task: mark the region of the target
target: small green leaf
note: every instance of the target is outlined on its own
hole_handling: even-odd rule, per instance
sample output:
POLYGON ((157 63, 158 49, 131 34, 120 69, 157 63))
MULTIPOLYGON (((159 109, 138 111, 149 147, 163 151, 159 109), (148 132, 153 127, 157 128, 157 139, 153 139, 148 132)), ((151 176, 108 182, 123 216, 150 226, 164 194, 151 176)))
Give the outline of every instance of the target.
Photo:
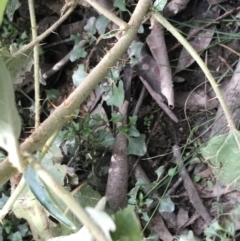
POLYGON ((145 140, 145 136, 146 135, 142 134, 140 136, 135 138, 133 137, 129 137, 128 140, 129 144, 128 142, 128 147, 126 153, 127 155, 131 155, 132 153, 132 155, 143 156, 146 152, 147 148, 146 147, 145 140))
POLYGON ((6 11, 6 15, 7 15, 10 22, 12 22, 13 18, 13 16, 15 12, 21 5, 21 3, 17 0, 9 0, 7 6, 6 11))
POLYGON ((27 171, 24 173, 24 177, 30 189, 38 200, 49 213, 55 218, 71 229, 75 229, 75 225, 65 216, 59 205, 53 197, 50 190, 50 192, 49 192, 45 185, 40 179, 34 169, 29 166, 27 171))
POLYGON ((109 21, 104 15, 101 15, 97 18, 96 23, 96 28, 98 32, 100 35, 104 33, 105 32, 108 25, 109 21))
POLYGON ((120 126, 118 129, 119 132, 125 134, 123 133, 127 133, 128 129, 128 127, 126 126, 120 126))
POLYGON ((173 167, 175 168, 170 168, 168 172, 168 175, 171 177, 175 175, 177 171, 177 167, 173 167))
POLYGON ((218 232, 220 231, 224 231, 224 229, 219 225, 218 221, 213 222, 209 227, 208 227, 204 230, 204 234, 208 237, 211 237, 218 236, 218 232))
POLYGON ((136 124, 138 117, 136 116, 130 116, 129 119, 129 124, 132 125, 136 125, 136 124))
POLYGON ((60 91, 56 89, 51 89, 49 90, 45 90, 46 94, 46 98, 51 101, 56 101, 60 96, 60 91))
POLYGON ((10 197, 8 197, 3 193, 2 192, 2 197, 0 199, 0 209, 2 209, 9 198, 10 197))
POLYGON ((71 37, 72 41, 73 39, 76 46, 82 39, 81 35, 78 33, 76 34, 71 34, 70 39, 71 37))
POLYGON ((77 45, 76 44, 70 54, 70 61, 73 62, 80 58, 85 58, 87 55, 87 53, 84 48, 81 47, 77 45))
POLYGON ((109 132, 105 130, 99 130, 98 132, 97 130, 98 137, 98 141, 99 141, 101 145, 106 147, 110 146, 114 143, 115 139, 110 132, 109 132))
POLYGON ((240 140, 240 133, 237 131, 231 131, 229 134, 216 136, 211 139, 206 147, 201 149, 203 157, 208 160, 209 166, 217 179, 222 183, 233 187, 240 190, 240 150, 239 146, 240 140))
POLYGON ((140 132, 138 131, 134 125, 130 125, 129 129, 128 130, 128 136, 131 137, 139 137, 140 136, 140 132))
POLYGON ((95 28, 96 18, 94 17, 90 17, 88 20, 87 24, 85 25, 84 30, 86 31, 91 35, 95 35, 96 33, 96 26, 95 28))
POLYGON ((0 80, 0 113, 5 113, 0 116, 0 146, 8 152, 11 163, 16 167, 23 171, 23 167, 21 163, 21 158, 19 148, 18 139, 20 134, 21 128, 21 120, 16 107, 15 102, 15 97, 14 93, 13 86, 10 74, 4 62, 0 56, 0 67, 1 71, 0 80))
POLYGON ((168 212, 170 213, 174 211, 175 207, 175 206, 170 197, 168 196, 164 196, 161 200, 160 205, 158 209, 159 212, 168 212))
POLYGON ((122 104, 124 100, 124 93, 123 82, 121 81, 119 81, 118 86, 114 85, 113 86, 113 94, 107 101, 107 105, 112 105, 118 107, 120 107, 122 104))
POLYGON ((238 202, 236 202, 234 208, 233 213, 234 217, 238 220, 240 220, 240 203, 238 202))
POLYGON ((117 112, 119 113, 112 113, 111 116, 110 122, 111 120, 114 124, 115 123, 123 121, 124 117, 121 113, 117 112))
POLYGON ((143 239, 140 228, 139 222, 132 208, 128 207, 118 212, 114 215, 114 218, 116 226, 116 231, 112 233, 111 232, 111 236, 114 241, 118 240, 127 241, 143 241, 143 239))
POLYGON ((142 47, 143 47, 143 43, 139 42, 133 42, 129 47, 128 52, 130 59, 130 63, 131 67, 133 67, 138 63, 138 59, 141 55, 142 47))
POLYGON ((164 173, 165 167, 164 166, 160 166, 155 172, 157 175, 157 180, 159 180, 159 179, 162 175, 164 173))
POLYGON ((154 7, 154 10, 158 11, 162 11, 167 3, 167 0, 155 0, 153 7, 154 7))
POLYGON ((181 241, 197 241, 197 240, 194 236, 193 232, 191 231, 190 231, 186 234, 182 234, 180 235, 178 240, 181 241))
POLYGON ((112 30, 106 33, 101 35, 101 38, 104 39, 108 39, 116 36, 121 30, 117 29, 116 30, 112 30))
POLYGON ((0 5, 0 25, 1 25, 3 18, 3 14, 4 16, 5 9, 7 5, 8 0, 1 0, 0 5))
POLYGON ((124 0, 116 0, 114 3, 114 7, 116 7, 120 9, 120 10, 124 12, 125 11, 127 11, 126 6, 126 1, 124 0))
POLYGON ((73 81, 73 82, 76 87, 80 85, 85 78, 86 78, 87 74, 84 70, 84 66, 85 65, 81 64, 79 66, 78 64, 78 69, 75 71, 74 72, 73 77, 72 75, 73 81))

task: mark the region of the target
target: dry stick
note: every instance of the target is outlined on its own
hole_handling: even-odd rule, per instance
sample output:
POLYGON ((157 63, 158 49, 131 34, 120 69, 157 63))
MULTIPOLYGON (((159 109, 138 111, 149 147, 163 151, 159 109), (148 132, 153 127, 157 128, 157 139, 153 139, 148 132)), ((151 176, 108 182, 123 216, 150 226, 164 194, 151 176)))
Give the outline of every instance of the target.
MULTIPOLYGON (((199 33, 210 26, 214 24, 218 21, 223 19, 231 14, 240 10, 240 7, 235 8, 230 10, 226 12, 222 15, 217 18, 212 22, 205 24, 198 29, 194 30, 186 39, 188 41, 194 37, 199 33)), ((181 43, 178 43, 172 47, 168 52, 170 53, 171 52, 177 48, 181 46, 181 43)))
MULTIPOLYGON (((128 169, 129 171, 128 158, 130 158, 126 155, 127 145, 128 140, 125 134, 119 133, 116 138, 113 148, 111 159, 106 190, 106 194, 105 194, 110 206, 114 211, 120 208, 124 208, 126 205, 126 200, 128 188, 128 169)), ((119 109, 119 111, 124 117, 123 123, 117 123, 117 127, 127 124, 127 115, 129 102, 126 99, 119 109)))
POLYGON ((151 87, 141 76, 140 78, 141 80, 144 85, 153 98, 157 103, 170 118, 176 123, 178 123, 178 119, 175 115, 168 107, 164 102, 163 98, 151 88, 151 87))
POLYGON ((77 5, 77 3, 74 3, 63 16, 55 23, 48 29, 42 34, 38 36, 38 37, 28 44, 24 46, 16 52, 12 54, 12 57, 16 57, 20 54, 22 54, 28 50, 29 50, 35 46, 35 45, 39 43, 50 34, 64 21, 65 21, 75 8, 77 5))
POLYGON ((203 61, 199 56, 198 54, 193 48, 182 36, 161 14, 157 12, 153 12, 153 16, 169 31, 170 31, 175 38, 181 43, 198 64, 199 66, 202 70, 209 81, 221 105, 226 118, 228 123, 229 129, 233 131, 233 132, 237 131, 234 122, 221 92, 218 86, 211 73, 203 61))
POLYGON ((209 226, 210 222, 211 224, 212 218, 206 209, 201 200, 196 189, 193 184, 191 178, 190 178, 185 166, 181 157, 181 154, 179 146, 175 145, 174 145, 172 149, 173 149, 173 153, 175 158, 176 158, 176 163, 177 163, 180 175, 182 177, 184 186, 188 195, 189 198, 193 206, 199 214, 209 226))
MULTIPOLYGON (((39 73, 39 47, 37 43, 34 47, 34 82, 35 100, 35 128, 37 128, 40 124, 40 107, 41 109, 40 100, 40 92, 39 73)), ((29 9, 31 22, 32 36, 33 41, 37 39, 37 32, 36 19, 34 5, 34 0, 28 0, 29 9)))

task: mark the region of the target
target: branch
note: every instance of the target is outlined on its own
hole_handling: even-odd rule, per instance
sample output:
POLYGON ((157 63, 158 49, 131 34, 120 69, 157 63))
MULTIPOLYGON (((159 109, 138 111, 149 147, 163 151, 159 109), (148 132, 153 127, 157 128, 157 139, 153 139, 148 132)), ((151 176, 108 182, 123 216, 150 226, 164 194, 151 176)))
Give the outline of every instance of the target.
MULTIPOLYGON (((129 46, 134 39, 141 23, 144 17, 147 13, 150 8, 152 2, 149 0, 140 0, 137 5, 135 10, 129 22, 129 27, 120 39, 115 45, 104 57, 99 63, 90 73, 85 79, 65 101, 57 108, 55 110, 34 132, 33 134, 26 139, 24 143, 22 143, 20 147, 22 152, 32 153, 40 149, 49 138, 53 134, 55 130, 59 129, 67 122, 69 117, 73 112, 74 110, 78 109, 81 104, 88 96, 98 83, 105 77, 109 70, 127 50, 129 46)), ((0 185, 4 184, 12 176, 18 171, 14 168, 13 168, 7 159, 6 159, 0 163, 0 185)))

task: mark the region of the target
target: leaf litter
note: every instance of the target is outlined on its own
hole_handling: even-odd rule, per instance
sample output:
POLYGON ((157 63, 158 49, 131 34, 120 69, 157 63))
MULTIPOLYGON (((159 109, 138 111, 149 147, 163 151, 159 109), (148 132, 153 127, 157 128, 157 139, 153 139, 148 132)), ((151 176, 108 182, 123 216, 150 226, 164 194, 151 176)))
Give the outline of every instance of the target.
MULTIPOLYGON (((82 123, 81 119, 86 117, 90 107, 79 111, 72 129, 68 129, 68 134, 79 135, 82 142, 77 149, 72 145, 74 156, 70 156, 64 142, 60 148, 64 147, 65 165, 71 160, 71 164, 78 176, 80 183, 85 178, 92 182, 92 186, 103 195, 106 187, 107 195, 119 201, 113 204, 116 209, 121 205, 126 206, 128 189, 134 188, 134 182, 141 178, 145 180, 145 185, 155 188, 146 190, 142 186, 136 194, 136 199, 141 210, 145 210, 144 215, 145 221, 141 220, 142 226, 156 232, 159 238, 163 240, 173 240, 173 235, 179 235, 180 240, 195 239, 196 235, 200 237, 211 237, 211 229, 218 234, 226 235, 221 222, 213 223, 205 233, 201 225, 203 214, 195 205, 191 195, 195 196, 191 190, 185 186, 184 182, 197 187, 200 205, 203 205, 211 217, 203 218, 206 222, 213 218, 217 218, 217 212, 212 210, 212 203, 217 202, 223 208, 223 212, 237 212, 237 208, 230 201, 232 194, 236 201, 239 188, 239 159, 240 155, 238 142, 240 137, 238 132, 229 131, 227 126, 222 131, 224 135, 213 136, 226 124, 225 118, 221 118, 213 123, 214 116, 221 116, 222 112, 220 107, 216 110, 218 103, 203 75, 187 52, 176 48, 174 52, 166 52, 177 44, 164 29, 157 31, 155 22, 152 30, 147 30, 151 21, 143 24, 144 33, 140 34, 128 52, 130 60, 128 68, 132 71, 130 78, 132 82, 131 87, 128 112, 132 113, 133 108, 140 102, 136 127, 138 132, 131 130, 132 136, 127 136, 127 132, 119 134, 124 140, 124 144, 119 144, 118 135, 109 134, 112 123, 103 129, 104 133, 93 132, 92 137, 100 135, 103 143, 111 143, 115 141, 114 145, 106 148, 107 144, 102 147, 98 143, 90 144, 86 153, 82 154, 77 150, 86 148, 82 143, 91 136, 91 128, 85 123, 80 127, 85 130, 81 134, 71 131, 82 123), (176 123, 175 134, 180 142, 184 163, 194 170, 186 177, 181 175, 182 169, 172 177, 167 171, 175 168, 172 159, 172 153, 173 140, 169 117, 176 123), (158 213, 162 197, 166 198, 165 191, 176 183, 177 187, 169 197, 169 213, 158 213), (116 164, 120 175, 114 172, 106 185, 108 169, 113 158, 123 161, 123 166, 116 164), (128 162, 134 162, 136 155, 140 156, 138 164, 133 171, 135 177, 129 182, 128 162), (195 184, 193 173, 200 166, 206 173, 195 184), (164 164, 164 174, 157 178, 155 171, 164 164), (171 71, 184 81, 180 83, 173 82, 171 71), (227 208, 218 198, 218 194, 228 200, 227 208), (95 156, 88 150, 92 148, 103 155, 95 156), (141 97, 139 93, 143 85, 148 89, 141 97), (202 154, 204 161, 200 163, 198 158, 192 156, 202 154), (208 145, 199 150, 200 143, 206 143, 209 138, 208 145), (147 218, 153 214, 156 208, 155 216, 146 223, 147 218), (182 227, 187 228, 188 234, 182 234, 182 227), (206 174, 211 170, 216 180, 206 174), (146 208, 147 204, 146 199, 151 199, 151 205, 146 208), (142 172, 140 176, 135 175, 142 167, 142 172), (206 130, 213 125, 211 134, 206 130), (179 175, 183 183, 177 181, 179 175), (206 197, 210 197, 211 201, 206 201, 206 197), (193 229, 190 224, 196 224, 193 229), (201 123, 204 119, 208 123, 201 123)), ((239 63, 234 65, 237 60, 232 51, 226 50, 223 46, 217 48, 212 46, 222 42, 235 51, 239 51, 239 47, 226 43, 220 31, 225 31, 228 35, 237 33, 235 29, 228 26, 225 22, 215 23, 213 19, 218 19, 227 12, 215 5, 211 7, 202 1, 193 8, 187 1, 177 1, 173 0, 162 10, 168 16, 172 16, 173 21, 186 22, 187 27, 176 24, 185 35, 190 35, 204 25, 192 23, 187 17, 213 23, 211 27, 202 29, 190 42, 199 53, 209 67, 215 78, 221 82, 221 87, 226 101, 232 112, 235 122, 238 122, 238 109, 235 105, 238 101, 238 83, 239 63), (224 74, 230 66, 234 71, 231 81, 226 85, 226 80, 230 79, 232 73, 224 74), (210 14, 199 19, 196 12, 210 14)), ((102 16, 98 17, 92 8, 86 5, 88 12, 82 21, 74 23, 88 35, 89 47, 85 42, 83 48, 75 47, 70 35, 75 33, 73 17, 68 24, 63 23, 59 29, 61 41, 68 37, 70 42, 60 42, 72 54, 70 58, 74 62, 70 63, 68 59, 55 71, 53 76, 46 78, 46 90, 58 89, 61 96, 59 104, 83 81, 85 77, 100 60, 115 38, 119 38, 121 32, 113 25, 108 24, 107 19, 102 16), (94 42, 99 35, 104 34, 110 31, 118 34, 108 36, 109 38, 94 42), (88 55, 92 49, 95 54, 88 55)), ((122 105, 127 98, 125 78, 121 78, 127 61, 116 67, 119 74, 114 83, 103 79, 100 87, 105 86, 97 97, 95 90, 83 106, 89 106, 102 104, 104 97, 100 99, 104 91, 108 95, 107 106, 102 105, 105 110, 106 116, 102 121, 109 122, 111 114, 118 113, 122 105), (112 112, 108 106, 115 106, 112 112)), ((56 44, 50 37, 47 41, 47 47, 41 58, 41 64, 48 64, 55 67, 64 56, 57 55, 58 50, 51 44, 56 44)), ((14 79, 16 88, 20 88, 25 93, 31 95, 33 89, 31 81, 21 78, 25 70, 16 65, 17 71, 18 80, 14 79)), ((118 1, 115 5, 127 18, 129 14, 131 3, 124 4, 125 1, 118 1)), ((17 97, 22 117, 26 114, 24 108, 29 107, 27 100, 24 96, 17 97)), ((61 4, 46 3, 37 7, 46 8, 60 14, 61 4)), ((31 54, 26 57, 27 64, 25 72, 31 70, 31 54)), ((95 115, 101 114, 94 112, 91 118, 95 124, 99 120, 95 115)), ((26 18, 20 6, 18 11, 22 18, 26 18)), ((230 4, 222 2, 223 7, 233 8, 230 4)), ((111 3, 104 3, 107 9, 112 7, 111 3)), ((47 112, 50 104, 43 106, 47 112)), ((231 222, 237 222, 231 215, 231 222)), ((236 230, 236 235, 240 227, 237 225, 236 230)), ((239 27, 233 22, 236 29, 239 27)))

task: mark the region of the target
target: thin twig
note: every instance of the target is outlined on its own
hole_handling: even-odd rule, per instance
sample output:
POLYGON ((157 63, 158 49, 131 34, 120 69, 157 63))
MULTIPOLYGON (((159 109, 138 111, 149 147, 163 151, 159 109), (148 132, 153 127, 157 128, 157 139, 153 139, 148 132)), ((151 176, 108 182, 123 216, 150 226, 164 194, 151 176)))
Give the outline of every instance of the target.
POLYGON ((120 27, 120 29, 125 30, 127 29, 129 25, 125 22, 119 18, 114 14, 110 11, 103 7, 97 2, 99 1, 93 0, 86 0, 89 4, 93 6, 98 12, 102 14, 107 18, 120 27))
POLYGON ((39 43, 55 30, 61 23, 65 21, 75 8, 77 5, 77 3, 74 3, 63 16, 48 29, 27 45, 24 46, 16 52, 12 54, 12 57, 16 57, 21 54, 22 54, 28 50, 29 50, 35 46, 35 45, 39 43))
POLYGON ((173 149, 174 157, 176 158, 176 162, 178 166, 180 175, 182 177, 184 186, 188 195, 189 198, 193 206, 199 214, 204 220, 207 224, 210 224, 212 220, 212 218, 209 213, 206 209, 201 200, 195 187, 192 182, 191 178, 190 178, 185 166, 181 157, 181 154, 179 146, 175 145, 174 145, 172 149, 173 149))
MULTIPOLYGON (((34 82, 35 100, 35 128, 37 128, 40 124, 40 110, 41 106, 40 103, 40 92, 39 73, 39 47, 37 43, 36 44, 34 47, 34 82)), ((29 8, 31 22, 32 36, 33 41, 37 39, 37 31, 36 20, 34 4, 34 0, 28 0, 28 4, 29 8)))

